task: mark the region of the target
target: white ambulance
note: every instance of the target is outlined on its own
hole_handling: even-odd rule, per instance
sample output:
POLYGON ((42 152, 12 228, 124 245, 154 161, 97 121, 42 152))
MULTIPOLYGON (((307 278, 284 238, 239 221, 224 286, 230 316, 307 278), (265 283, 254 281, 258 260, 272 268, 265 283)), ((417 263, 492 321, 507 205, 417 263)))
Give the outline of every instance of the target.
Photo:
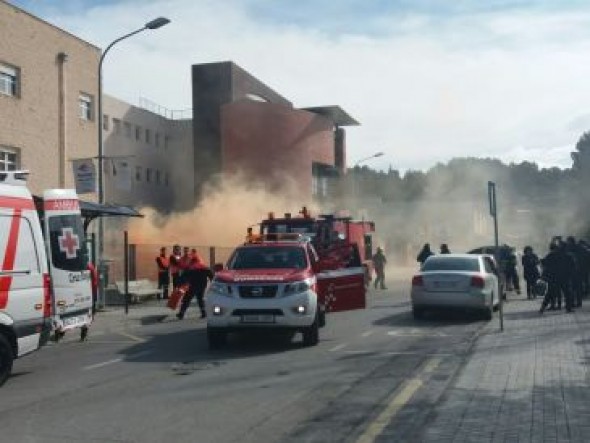
POLYGON ((36 350, 48 342, 52 327, 57 333, 77 327, 87 327, 92 320, 92 291, 78 199, 73 190, 51 190, 44 193, 40 208, 35 206, 34 200, 26 185, 26 171, 0 172, 0 386, 4 383, 10 374, 14 359, 36 350))

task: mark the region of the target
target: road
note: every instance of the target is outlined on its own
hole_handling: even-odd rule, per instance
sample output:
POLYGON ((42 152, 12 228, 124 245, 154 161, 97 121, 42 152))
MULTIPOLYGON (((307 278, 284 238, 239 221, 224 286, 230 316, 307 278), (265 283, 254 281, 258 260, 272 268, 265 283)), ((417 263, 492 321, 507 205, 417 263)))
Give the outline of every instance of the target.
POLYGON ((426 429, 446 388, 468 357, 473 342, 486 323, 478 319, 449 314, 432 316, 417 322, 411 316, 407 282, 396 282, 386 291, 371 291, 367 310, 330 314, 319 345, 311 348, 302 347, 299 336, 291 342, 281 339, 270 340, 259 336, 232 337, 225 350, 208 351, 203 321, 191 316, 183 321, 167 320, 119 330, 95 330, 87 342, 79 343, 73 338, 50 346, 16 362, 14 375, 0 391, 0 426, 3 441, 52 442, 334 442, 413 441, 426 429))

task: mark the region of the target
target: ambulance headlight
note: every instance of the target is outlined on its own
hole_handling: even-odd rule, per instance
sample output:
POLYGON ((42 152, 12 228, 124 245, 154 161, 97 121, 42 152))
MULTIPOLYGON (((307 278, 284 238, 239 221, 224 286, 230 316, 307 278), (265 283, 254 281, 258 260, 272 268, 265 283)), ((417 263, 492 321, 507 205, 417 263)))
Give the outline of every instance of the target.
POLYGON ((221 295, 231 297, 233 296, 231 286, 225 283, 215 281, 213 282, 212 282, 209 288, 209 292, 212 294, 217 295, 221 295))
POLYGON ((299 281, 290 283, 285 286, 283 293, 284 296, 287 296, 302 293, 307 291, 311 288, 311 284, 310 280, 299 281))

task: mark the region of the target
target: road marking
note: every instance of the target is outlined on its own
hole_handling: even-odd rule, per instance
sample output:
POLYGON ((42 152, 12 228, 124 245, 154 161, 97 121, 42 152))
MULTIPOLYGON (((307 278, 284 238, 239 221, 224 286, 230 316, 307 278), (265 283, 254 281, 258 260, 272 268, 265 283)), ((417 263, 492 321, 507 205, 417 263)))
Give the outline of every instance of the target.
POLYGON ((92 365, 87 366, 82 369, 86 370, 90 370, 99 368, 112 364, 120 362, 124 359, 122 358, 116 358, 118 359, 114 359, 99 363, 92 365))
MULTIPOLYGON (((356 443, 373 443, 391 421, 394 417, 423 385, 422 378, 416 377, 403 383, 401 389, 397 389, 391 396, 387 405, 385 408, 374 421, 370 423, 361 436, 357 439, 356 443)), ((440 363, 441 358, 431 358, 424 366, 419 375, 433 372, 440 363)))
POLYGON ((143 343, 146 341, 146 340, 137 336, 120 331, 116 331, 117 334, 128 338, 136 342, 143 343))
POLYGON ((342 344, 340 344, 334 347, 329 350, 331 352, 335 352, 340 350, 346 347, 348 345, 344 343, 342 344))
MULTIPOLYGON (((122 358, 118 358, 106 361, 91 365, 83 367, 82 369, 85 370, 91 370, 99 368, 113 364, 121 362, 125 359, 121 357, 122 358)), ((153 353, 153 351, 151 350, 147 350, 145 351, 139 352, 135 354, 130 355, 126 358, 129 360, 142 356, 147 355, 153 353)))
POLYGON ((414 328, 410 328, 412 329, 408 329, 392 330, 387 332, 387 335, 394 336, 402 336, 423 337, 431 336, 442 337, 447 337, 448 335, 442 332, 430 330, 426 330, 414 328))
POLYGON ((418 352, 412 351, 402 352, 404 351, 398 352, 394 351, 380 352, 376 353, 372 351, 364 350, 348 350, 343 352, 347 354, 369 354, 374 355, 397 356, 413 356, 436 357, 447 357, 452 356, 455 354, 447 353, 440 353, 418 352))
POLYGON ((361 334, 362 337, 366 338, 372 335, 375 331, 374 330, 371 330, 367 331, 361 334))

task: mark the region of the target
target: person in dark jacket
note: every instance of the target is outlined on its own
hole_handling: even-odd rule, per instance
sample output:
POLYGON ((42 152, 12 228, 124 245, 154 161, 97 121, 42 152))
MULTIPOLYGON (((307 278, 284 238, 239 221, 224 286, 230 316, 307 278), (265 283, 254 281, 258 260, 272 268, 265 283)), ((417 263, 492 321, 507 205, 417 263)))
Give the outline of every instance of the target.
POLYGON ((523 255, 521 261, 522 262, 524 278, 526 282, 527 299, 532 299, 536 297, 533 292, 533 288, 535 284, 540 277, 539 266, 540 262, 538 256, 533 252, 533 248, 530 246, 525 246, 523 251, 523 255))
MULTIPOLYGON (((551 310, 555 310, 558 299, 557 295, 559 290, 558 281, 559 265, 558 246, 556 243, 552 242, 549 247, 549 253, 541 260, 542 272, 542 279, 548 283, 548 289, 543 301, 539 312, 542 314, 546 309, 551 310)), ((559 298, 559 310, 561 307, 561 298, 559 298)))
POLYGON ((505 272, 507 288, 509 289, 511 288, 515 290, 517 294, 520 294, 520 284, 519 277, 517 269, 517 259, 513 249, 506 245, 503 245, 506 251, 505 272))
POLYGON ((430 248, 430 247, 429 243, 425 243, 418 255, 417 260, 422 266, 429 256, 434 255, 430 248))
POLYGON ((440 254, 451 254, 451 252, 447 244, 443 243, 440 247, 440 254))
POLYGON ((584 260, 584 252, 578 245, 574 237, 567 237, 565 250, 574 264, 574 268, 571 270, 570 283, 570 289, 572 293, 573 305, 575 307, 582 307, 583 283, 582 264, 584 260))
POLYGON ((205 319, 206 315, 204 300, 204 295, 208 282, 213 279, 213 273, 210 268, 206 266, 203 260, 196 254, 191 257, 190 263, 183 273, 183 282, 188 284, 189 288, 187 294, 183 297, 181 307, 177 317, 178 319, 182 320, 193 298, 196 297, 201 313, 200 317, 205 319))

